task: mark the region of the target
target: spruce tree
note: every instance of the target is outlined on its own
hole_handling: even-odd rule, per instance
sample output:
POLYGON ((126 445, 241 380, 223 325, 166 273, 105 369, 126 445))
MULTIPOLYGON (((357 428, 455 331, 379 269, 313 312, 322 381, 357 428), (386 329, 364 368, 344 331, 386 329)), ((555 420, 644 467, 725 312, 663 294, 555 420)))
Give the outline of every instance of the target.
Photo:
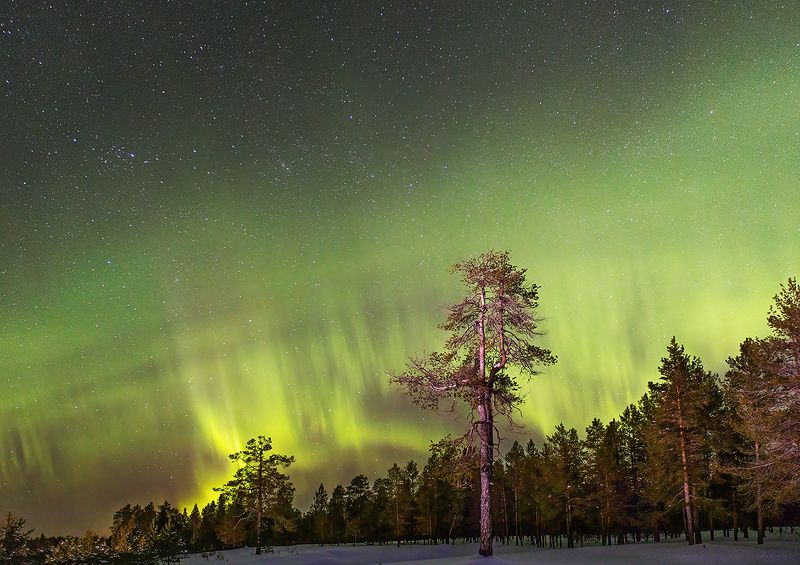
POLYGON ((366 515, 369 535, 373 541, 386 542, 391 538, 391 524, 388 518, 388 510, 390 506, 390 497, 389 493, 390 487, 388 479, 384 477, 379 477, 375 479, 372 488, 372 496, 366 515))
POLYGON ((201 536, 201 513, 196 503, 191 510, 186 523, 186 531, 185 538, 187 539, 188 545, 191 551, 200 551, 202 548, 199 543, 201 536))
POLYGON ((398 548, 400 545, 403 532, 403 517, 406 512, 407 497, 404 496, 405 492, 405 480, 403 471, 395 462, 388 471, 389 499, 390 502, 389 509, 392 515, 390 520, 393 525, 394 535, 398 548))
POLYGON ((330 541, 330 521, 328 517, 328 494, 323 483, 321 483, 315 493, 310 512, 312 516, 314 526, 320 545, 324 544, 326 539, 330 541))
POLYGON ((371 495, 369 480, 365 475, 361 474, 353 478, 345 491, 345 500, 346 520, 350 538, 354 544, 359 541, 365 530, 367 525, 366 516, 371 495))
POLYGON ((342 540, 346 540, 346 501, 345 488, 341 485, 337 485, 332 492, 328 504, 328 516, 330 521, 332 534, 332 542, 340 543, 342 540))

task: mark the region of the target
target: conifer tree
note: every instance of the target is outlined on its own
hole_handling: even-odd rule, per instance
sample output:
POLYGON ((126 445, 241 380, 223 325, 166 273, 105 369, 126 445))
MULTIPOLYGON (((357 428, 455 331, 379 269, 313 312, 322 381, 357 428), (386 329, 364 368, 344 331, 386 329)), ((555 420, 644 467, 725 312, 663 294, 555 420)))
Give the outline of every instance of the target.
POLYGON ((800 495, 800 285, 791 277, 773 298, 774 304, 770 306, 767 322, 772 331, 772 335, 762 339, 747 338, 741 343, 738 356, 727 359, 730 368, 726 375, 726 397, 729 401, 731 432, 746 440, 744 450, 731 449, 741 464, 733 469, 733 474, 739 478, 756 512, 756 524, 758 543, 764 542, 765 515, 767 499, 775 503, 796 501, 800 495))
POLYGON ((315 530, 318 536, 319 543, 324 544, 326 539, 330 540, 330 522, 328 516, 328 494, 324 486, 321 482, 315 493, 311 508, 311 513, 315 530))
POLYGON ((390 497, 389 493, 390 487, 388 479, 384 477, 379 477, 375 479, 372 488, 372 496, 367 513, 367 522, 369 531, 372 539, 382 543, 389 540, 391 536, 391 525, 388 519, 388 511, 390 504, 390 497))
POLYGON ((538 285, 526 281, 526 271, 510 265, 508 252, 487 252, 475 258, 454 265, 452 271, 460 275, 469 293, 462 301, 448 308, 447 318, 441 328, 451 333, 443 352, 432 354, 428 357, 411 359, 404 373, 392 375, 392 381, 403 386, 420 406, 435 409, 442 398, 463 400, 478 417, 466 435, 470 438, 477 434, 480 484, 480 555, 492 555, 491 486, 495 444, 495 413, 511 419, 513 409, 522 403, 514 373, 508 372, 511 367, 527 375, 536 375, 538 366, 554 363, 555 359, 549 350, 537 346, 534 342, 541 335, 535 312, 538 305, 538 285))
POLYGON ((584 472, 588 491, 587 499, 596 507, 602 546, 609 543, 612 531, 620 532, 622 524, 619 516, 623 498, 618 486, 623 483, 623 473, 621 465, 622 457, 620 441, 620 426, 614 419, 605 427, 599 419, 595 418, 586 429, 584 472))
POLYGON ((405 478, 402 470, 395 462, 388 471, 389 499, 390 502, 389 509, 392 514, 391 520, 397 545, 399 548, 403 531, 402 526, 403 522, 402 517, 406 512, 405 507, 407 500, 404 494, 405 478))
POLYGON ((740 356, 729 361, 731 368, 729 375, 737 392, 747 433, 757 445, 758 462, 754 464, 758 469, 764 483, 769 485, 772 498, 777 501, 790 501, 800 499, 800 286, 791 277, 774 297, 774 304, 770 306, 767 322, 773 333, 768 338, 745 340, 740 351, 740 356))
MULTIPOLYGON (((183 550, 192 545, 186 543, 186 537, 191 538, 188 521, 181 512, 166 501, 157 507, 151 502, 143 507, 126 505, 115 513, 112 520, 110 541, 108 551, 96 542, 99 538, 92 531, 82 538, 67 538, 58 551, 53 553, 51 557, 66 563, 69 555, 92 555, 92 547, 96 547, 96 557, 85 562, 97 562, 104 555, 112 551, 128 563, 175 563, 183 550)), ((216 540, 208 545, 217 545, 216 540)))
POLYGON ((658 406, 654 395, 645 393, 636 404, 632 404, 622 413, 620 420, 624 429, 623 458, 625 463, 630 500, 635 513, 631 520, 652 530, 656 542, 660 541, 661 529, 667 515, 679 502, 681 516, 684 512, 682 503, 681 472, 678 461, 668 443, 663 441, 661 435, 664 431, 656 420, 658 406))
POLYGON ((7 562, 15 562, 27 556, 29 552, 30 535, 34 531, 25 529, 25 519, 21 517, 17 517, 8 512, 4 522, 0 524, 0 561, 7 562))
POLYGON ((748 338, 740 344, 739 356, 727 359, 730 369, 726 374, 729 397, 733 398, 733 413, 729 421, 736 438, 744 441, 732 447, 735 466, 731 469, 734 475, 741 480, 741 488, 746 494, 750 507, 756 511, 756 522, 757 540, 759 544, 764 543, 765 507, 767 497, 777 500, 793 497, 784 495, 787 484, 791 485, 793 478, 780 470, 774 463, 775 451, 768 446, 775 446, 775 402, 771 390, 775 377, 766 371, 770 364, 768 347, 765 341, 748 338))
POLYGON ((715 520, 724 510, 724 505, 728 488, 726 484, 722 464, 723 452, 726 448, 729 431, 726 427, 727 422, 725 394, 716 375, 707 384, 707 398, 702 417, 703 423, 699 428, 704 437, 703 446, 701 450, 702 460, 702 472, 705 476, 705 487, 702 499, 702 507, 705 511, 708 522, 709 537, 712 542, 715 538, 715 520))
POLYGON ((337 485, 332 492, 328 504, 328 517, 330 521, 332 534, 332 541, 338 543, 346 539, 346 501, 345 488, 341 485, 337 485))
POLYGON ((646 462, 646 448, 644 434, 646 423, 645 416, 636 404, 629 404, 620 416, 620 427, 619 432, 620 436, 621 464, 625 476, 624 483, 624 489, 627 507, 635 509, 635 514, 632 519, 641 523, 641 492, 643 484, 642 470, 646 462))
POLYGON ((217 501, 211 501, 205 506, 201 512, 200 541, 200 547, 204 550, 208 550, 220 547, 224 545, 218 537, 216 525, 218 520, 217 501))
POLYGON ((403 470, 403 495, 405 499, 405 511, 403 518, 404 537, 408 539, 412 539, 416 537, 418 530, 419 522, 421 518, 418 501, 419 479, 419 472, 417 464, 414 460, 409 460, 403 470))
POLYGON ((186 531, 185 538, 187 539, 188 545, 192 551, 200 551, 202 548, 199 543, 201 538, 201 513, 196 503, 191 510, 186 523, 186 531))
MULTIPOLYGON (((705 439, 702 429, 705 424, 703 417, 706 410, 713 379, 704 369, 699 359, 686 354, 684 349, 673 337, 667 349, 667 357, 662 358, 659 370, 661 377, 657 383, 649 383, 650 393, 655 403, 654 423, 657 437, 651 443, 652 451, 662 450, 660 461, 666 469, 674 459, 678 465, 680 492, 682 498, 687 538, 690 546, 700 540, 700 531, 697 516, 698 491, 701 483, 702 455, 705 439)), ((657 460, 653 456, 652 467, 657 460)))
POLYGON ((525 452, 521 445, 515 440, 505 457, 506 475, 511 493, 512 517, 513 529, 516 546, 522 544, 521 521, 521 499, 523 495, 523 490, 526 479, 526 459, 525 452))
POLYGON ((246 514, 255 521, 256 543, 256 554, 262 554, 262 534, 265 516, 274 520, 287 519, 286 498, 291 502, 293 490, 287 476, 279 470, 292 464, 295 457, 276 454, 267 455, 272 449, 271 439, 263 436, 249 439, 244 450, 229 455, 230 460, 241 465, 229 482, 219 490, 230 498, 242 500, 246 514))
MULTIPOLYGON (((725 492, 721 493, 725 500, 725 507, 731 518, 733 537, 736 542, 739 538, 739 521, 741 505, 740 493, 749 490, 746 479, 751 474, 748 468, 749 458, 753 451, 753 443, 746 433, 736 389, 734 388, 730 369, 726 374, 721 387, 723 403, 721 414, 721 428, 723 432, 719 437, 717 448, 720 468, 720 475, 723 479, 725 492)), ((728 358, 728 363, 732 364, 733 358, 728 358)), ((751 483, 751 488, 756 483, 751 483)))
POLYGON ((113 550, 122 555, 126 555, 133 559, 148 552, 149 542, 148 534, 153 530, 157 515, 154 503, 149 503, 143 507, 138 504, 134 506, 127 505, 117 511, 112 519, 110 544, 113 550))
POLYGON ((450 435, 439 441, 431 444, 430 449, 431 455, 429 461, 432 476, 438 490, 437 502, 442 514, 443 525, 447 525, 445 540, 449 543, 453 540, 455 528, 463 518, 462 512, 472 481, 472 473, 474 466, 470 451, 463 448, 458 441, 454 441, 450 435))
POLYGON ((370 485, 368 479, 365 475, 361 474, 352 479, 345 492, 345 506, 347 527, 350 532, 350 536, 354 544, 358 541, 365 530, 367 525, 366 521, 368 506, 371 494, 370 485))
POLYGON ((93 531, 89 529, 83 537, 68 536, 64 538, 50 550, 49 554, 44 562, 48 564, 68 565, 79 564, 108 563, 118 557, 105 540, 93 531))
POLYGON ((531 526, 531 535, 537 547, 542 547, 543 543, 545 512, 545 507, 548 500, 544 478, 544 470, 548 463, 544 454, 536 446, 533 440, 529 440, 525 450, 526 460, 526 473, 528 489, 523 510, 527 512, 531 526))
POLYGON ((424 527, 424 531, 429 539, 435 544, 437 543, 438 519, 438 504, 439 490, 440 486, 437 480, 434 467, 436 463, 433 456, 430 456, 420 473, 418 494, 424 527))
POLYGON ((567 430, 563 424, 559 424, 552 435, 547 437, 547 452, 550 457, 550 464, 546 472, 545 478, 554 504, 558 509, 557 513, 564 516, 568 548, 574 547, 574 537, 573 522, 577 508, 584 503, 582 470, 584 455, 584 447, 578 436, 577 431, 573 428, 567 430))
POLYGON ((500 538, 502 544, 506 544, 509 534, 508 511, 508 503, 507 482, 505 474, 505 468, 503 460, 499 458, 494 461, 494 467, 492 473, 492 523, 499 525, 494 529, 496 537, 500 538))
POLYGON ((388 472, 388 489, 389 505, 387 510, 392 514, 390 521, 393 527, 394 535, 398 548, 402 539, 409 539, 414 536, 420 516, 418 504, 416 498, 419 474, 416 462, 411 460, 403 467, 399 467, 395 462, 388 472))

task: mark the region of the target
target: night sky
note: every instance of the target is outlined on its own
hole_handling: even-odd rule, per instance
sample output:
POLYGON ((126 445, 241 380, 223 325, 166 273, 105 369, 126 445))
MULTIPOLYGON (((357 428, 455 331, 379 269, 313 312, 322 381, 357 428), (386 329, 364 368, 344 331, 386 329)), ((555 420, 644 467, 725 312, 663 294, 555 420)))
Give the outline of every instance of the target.
POLYGON ((446 267, 488 249, 505 249, 540 287, 545 344, 560 361, 528 384, 524 436, 540 438, 560 421, 582 430, 594 415, 608 421, 644 392, 672 335, 717 371, 745 336, 766 334, 765 313, 781 281, 800 272, 800 13, 797 2, 516 2, 367 3, 151 2, 10 2, 0 7, 0 509, 25 516, 30 526, 51 535, 107 528, 113 511, 129 502, 206 503, 233 469, 226 457, 258 433, 273 437, 276 451, 297 456, 291 472, 302 509, 321 480, 331 489, 361 471, 373 478, 397 460, 424 459, 428 443, 459 427, 438 414, 420 412, 388 384, 387 372, 402 369, 407 357, 440 347, 441 304, 459 300, 461 289, 446 267))

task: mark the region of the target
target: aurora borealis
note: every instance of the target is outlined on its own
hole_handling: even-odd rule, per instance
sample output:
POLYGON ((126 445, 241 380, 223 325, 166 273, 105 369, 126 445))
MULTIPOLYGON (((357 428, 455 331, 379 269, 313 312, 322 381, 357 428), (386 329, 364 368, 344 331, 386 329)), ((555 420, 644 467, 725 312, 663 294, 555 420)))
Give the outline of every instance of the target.
POLYGON ((594 416, 610 420, 644 392, 672 335, 718 372, 745 336, 766 334, 765 313, 779 284, 800 271, 800 14, 792 3, 763 2, 555 2, 329 3, 163 2, 147 10, 124 1, 41 4, 14 2, 0 10, 2 114, 0 212, 0 508, 26 516, 30 526, 51 535, 106 528, 114 510, 129 502, 205 503, 231 470, 226 456, 257 434, 272 436, 276 451, 296 455, 291 472, 301 509, 321 480, 330 488, 362 471, 372 478, 396 460, 424 459, 428 443, 454 428, 443 415, 420 412, 388 384, 387 372, 401 369, 407 357, 440 347, 441 305, 459 299, 460 288, 446 267, 487 249, 506 249, 540 286, 546 344, 560 360, 529 384, 524 416, 528 436, 540 437, 560 421, 582 430, 594 416))

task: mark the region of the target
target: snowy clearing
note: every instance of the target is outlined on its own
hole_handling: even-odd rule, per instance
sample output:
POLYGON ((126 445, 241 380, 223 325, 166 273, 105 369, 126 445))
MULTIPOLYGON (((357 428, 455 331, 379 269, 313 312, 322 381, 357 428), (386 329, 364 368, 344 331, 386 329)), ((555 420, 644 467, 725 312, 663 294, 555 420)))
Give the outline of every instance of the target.
POLYGON ((672 540, 659 543, 644 543, 619 546, 589 546, 572 549, 540 549, 530 546, 517 547, 494 544, 495 556, 488 559, 477 556, 477 544, 439 545, 404 545, 399 548, 393 545, 324 546, 306 545, 274 548, 274 553, 256 556, 252 547, 221 552, 206 559, 194 554, 180 563, 190 565, 216 563, 247 564, 259 563, 276 564, 331 564, 422 563, 442 565, 455 564, 504 563, 570 564, 588 563, 652 565, 678 563, 711 565, 770 564, 800 564, 800 535, 788 533, 780 536, 776 533, 768 536, 766 543, 758 547, 754 537, 733 541, 719 537, 716 541, 690 547, 680 540, 672 540))

